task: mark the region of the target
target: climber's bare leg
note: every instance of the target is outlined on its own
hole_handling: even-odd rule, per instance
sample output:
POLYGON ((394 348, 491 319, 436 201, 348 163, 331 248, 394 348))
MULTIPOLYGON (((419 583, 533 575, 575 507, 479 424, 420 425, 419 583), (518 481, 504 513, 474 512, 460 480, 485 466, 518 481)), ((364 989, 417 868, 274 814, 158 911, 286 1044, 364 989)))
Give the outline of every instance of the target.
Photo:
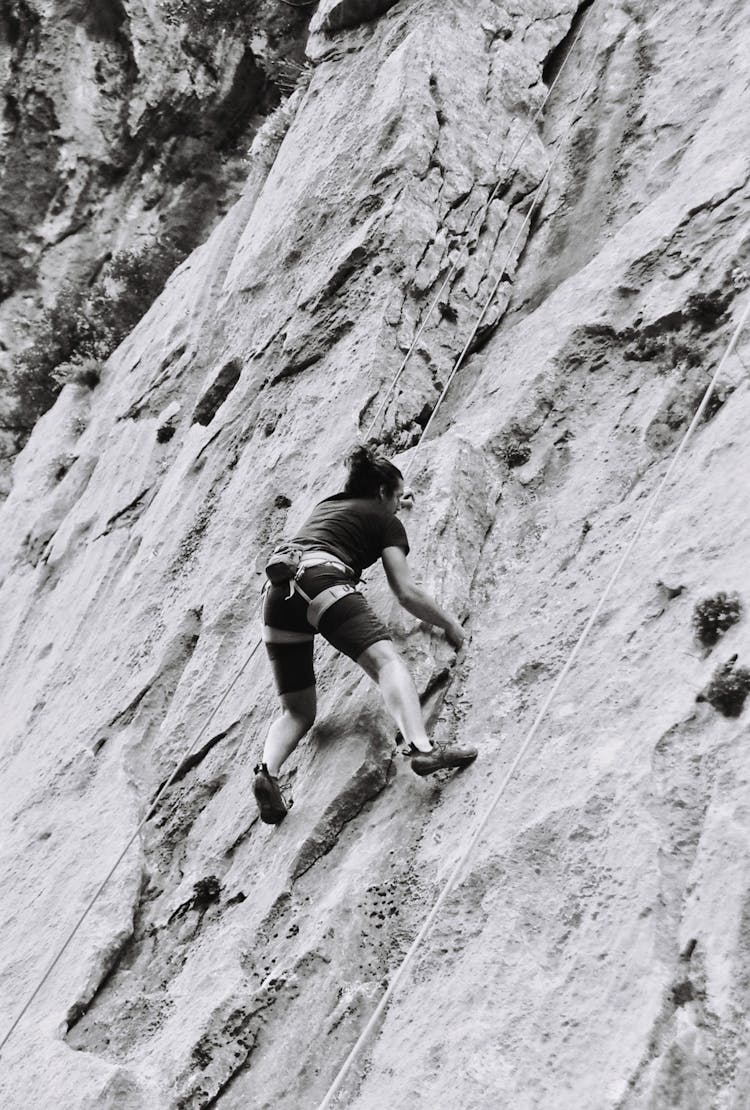
POLYGON ((263 759, 270 775, 277 777, 283 764, 312 726, 316 717, 317 704, 315 685, 299 691, 290 692, 280 695, 282 713, 270 726, 264 746, 263 759))
POLYGON ((418 694, 410 673, 404 661, 390 640, 381 640, 367 648, 357 659, 358 664, 378 684, 386 706, 406 741, 421 751, 429 752, 432 746, 425 730, 418 694))

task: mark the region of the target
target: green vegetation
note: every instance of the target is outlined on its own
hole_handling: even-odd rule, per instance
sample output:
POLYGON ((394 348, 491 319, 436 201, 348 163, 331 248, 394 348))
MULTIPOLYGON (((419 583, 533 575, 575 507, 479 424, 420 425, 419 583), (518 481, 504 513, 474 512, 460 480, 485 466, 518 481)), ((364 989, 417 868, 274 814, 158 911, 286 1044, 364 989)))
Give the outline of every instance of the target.
POLYGON ((13 423, 20 429, 30 431, 39 417, 51 407, 64 383, 74 381, 94 389, 99 380, 101 365, 131 330, 160 293, 168 277, 188 251, 172 237, 166 237, 141 250, 126 251, 115 254, 107 268, 104 279, 91 290, 64 288, 53 305, 44 312, 35 341, 21 356, 12 381, 18 396, 13 423))
POLYGON ((750 691, 750 670, 745 667, 735 667, 736 655, 727 662, 716 669, 708 686, 698 697, 697 701, 707 701, 719 712, 728 717, 738 717, 742 711, 747 696, 750 691))
POLYGON ((739 597, 736 593, 728 594, 722 591, 711 597, 705 599, 697 604, 694 611, 692 621, 696 636, 703 645, 710 647, 717 643, 720 638, 731 626, 739 621, 742 610, 742 605, 739 597))
POLYGON ((529 461, 531 454, 531 448, 527 442, 514 436, 509 439, 504 448, 503 453, 504 460, 509 468, 514 468, 522 466, 529 461))

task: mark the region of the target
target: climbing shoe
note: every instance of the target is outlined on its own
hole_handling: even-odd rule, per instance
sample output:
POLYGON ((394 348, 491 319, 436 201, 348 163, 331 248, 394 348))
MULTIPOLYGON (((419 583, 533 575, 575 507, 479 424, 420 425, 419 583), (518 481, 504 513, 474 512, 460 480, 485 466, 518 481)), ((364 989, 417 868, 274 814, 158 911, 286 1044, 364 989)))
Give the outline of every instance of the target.
POLYGON ((477 756, 477 750, 472 747, 462 747, 445 743, 436 742, 430 752, 423 752, 411 747, 411 768, 417 775, 425 776, 442 769, 453 768, 462 768, 469 765, 477 756))
POLYGON ((255 777, 253 787, 254 796, 258 805, 261 819, 264 823, 273 824, 279 824, 287 814, 288 810, 278 785, 278 779, 270 775, 264 763, 255 767, 255 777))

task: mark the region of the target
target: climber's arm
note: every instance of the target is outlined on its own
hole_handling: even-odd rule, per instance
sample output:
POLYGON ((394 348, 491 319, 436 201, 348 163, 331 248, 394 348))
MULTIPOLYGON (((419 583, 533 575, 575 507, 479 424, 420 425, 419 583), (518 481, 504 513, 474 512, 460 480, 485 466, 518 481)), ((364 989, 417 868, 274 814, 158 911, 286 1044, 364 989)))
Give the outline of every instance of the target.
POLYGON ((457 650, 461 647, 464 637, 463 629, 457 620, 439 606, 436 601, 413 580, 403 548, 393 546, 383 549, 382 558, 389 586, 403 608, 416 617, 444 630, 449 641, 457 650))

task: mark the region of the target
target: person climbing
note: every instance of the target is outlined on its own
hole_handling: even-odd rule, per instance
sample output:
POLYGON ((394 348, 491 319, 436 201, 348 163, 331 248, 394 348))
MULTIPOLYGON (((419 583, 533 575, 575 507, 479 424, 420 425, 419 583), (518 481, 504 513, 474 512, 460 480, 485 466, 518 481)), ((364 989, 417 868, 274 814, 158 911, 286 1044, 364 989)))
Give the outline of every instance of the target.
POLYGON ((348 459, 348 477, 343 491, 321 501, 289 545, 276 550, 293 553, 294 560, 274 585, 273 558, 269 561, 263 613, 263 637, 283 713, 269 726, 261 763, 255 769, 254 793, 263 822, 278 825, 288 811, 277 781, 280 768, 315 722, 316 694, 312 644, 317 630, 339 651, 353 659, 379 687, 386 706, 410 749, 412 770, 422 777, 443 768, 462 768, 476 759, 476 748, 431 742, 425 731, 418 693, 404 660, 394 646, 390 634, 355 587, 363 571, 381 558, 390 588, 404 609, 422 620, 444 630, 448 642, 458 651, 465 637, 460 623, 413 581, 407 562, 409 545, 405 529, 397 515, 404 499, 403 473, 386 458, 365 447, 357 447, 348 459))

